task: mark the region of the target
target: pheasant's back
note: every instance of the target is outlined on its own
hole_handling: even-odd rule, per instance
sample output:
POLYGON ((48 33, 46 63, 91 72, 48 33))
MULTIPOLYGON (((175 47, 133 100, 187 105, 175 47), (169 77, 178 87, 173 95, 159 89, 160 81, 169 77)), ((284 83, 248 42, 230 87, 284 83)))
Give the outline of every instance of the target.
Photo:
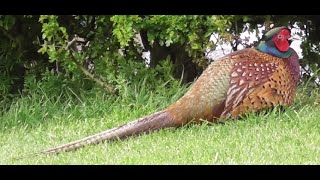
POLYGON ((297 82, 295 74, 299 67, 296 63, 291 63, 299 61, 290 61, 264 53, 253 49, 244 49, 230 54, 211 63, 208 67, 185 95, 179 100, 167 109, 179 122, 187 122, 193 119, 197 120, 201 119, 212 120, 221 117, 227 117, 231 116, 236 117, 243 113, 250 111, 257 111, 262 109, 279 105, 288 105, 292 103, 294 96, 297 82))
MULTIPOLYGON (((218 59, 211 63, 196 81, 185 95, 176 102, 167 108, 167 109, 177 121, 177 124, 183 123, 183 124, 188 122, 192 119, 199 120, 200 118, 210 120, 215 116, 218 118, 223 109, 223 105, 225 100, 227 91, 229 87, 230 77, 230 72, 236 60, 229 55, 218 59)), ((236 53, 241 53, 240 51, 236 53)))

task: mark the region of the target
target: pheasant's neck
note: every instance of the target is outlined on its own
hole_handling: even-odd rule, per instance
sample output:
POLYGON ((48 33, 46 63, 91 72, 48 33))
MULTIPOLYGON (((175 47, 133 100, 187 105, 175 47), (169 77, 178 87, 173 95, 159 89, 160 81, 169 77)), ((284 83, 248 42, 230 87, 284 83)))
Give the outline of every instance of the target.
POLYGON ((265 53, 270 54, 277 57, 284 58, 289 58, 284 62, 288 63, 288 66, 294 79, 296 83, 299 81, 300 77, 300 69, 299 58, 296 52, 291 48, 289 48, 289 50, 285 52, 280 52, 273 44, 272 46, 272 42, 269 42, 261 41, 259 45, 256 48, 257 50, 265 53))
POLYGON ((300 69, 299 58, 296 52, 293 52, 291 56, 289 57, 288 62, 287 60, 290 70, 291 68, 291 73, 296 83, 298 83, 300 78, 300 69))
POLYGON ((287 58, 291 56, 292 52, 293 52, 291 48, 289 48, 289 50, 285 52, 282 52, 278 50, 275 46, 270 45, 270 43, 269 42, 261 41, 259 45, 255 48, 258 50, 262 52, 270 54, 277 57, 283 58, 287 58))

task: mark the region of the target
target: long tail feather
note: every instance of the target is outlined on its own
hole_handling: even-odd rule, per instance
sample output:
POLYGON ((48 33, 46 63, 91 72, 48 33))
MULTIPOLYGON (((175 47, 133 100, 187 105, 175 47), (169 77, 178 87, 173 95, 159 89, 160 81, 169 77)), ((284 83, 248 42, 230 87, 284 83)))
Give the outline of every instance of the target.
POLYGON ((91 136, 75 141, 42 151, 32 155, 49 154, 57 154, 63 152, 75 150, 80 148, 86 145, 95 144, 105 141, 110 141, 118 139, 123 139, 130 136, 138 135, 142 133, 147 133, 158 130, 162 128, 171 127, 176 127, 178 126, 167 111, 163 110, 165 111, 160 111, 150 115, 138 119, 121 126, 113 128, 91 136))

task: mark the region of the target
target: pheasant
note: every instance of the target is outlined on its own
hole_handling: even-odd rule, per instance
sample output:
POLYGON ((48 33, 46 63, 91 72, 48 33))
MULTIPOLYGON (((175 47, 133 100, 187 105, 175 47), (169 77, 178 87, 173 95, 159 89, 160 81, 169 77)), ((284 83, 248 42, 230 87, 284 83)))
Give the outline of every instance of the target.
POLYGON ((190 122, 199 123, 201 119, 211 122, 217 122, 221 120, 236 119, 241 115, 248 112, 257 112, 267 108, 271 108, 275 106, 288 106, 292 104, 294 100, 296 88, 300 77, 300 68, 297 54, 293 49, 289 47, 292 41, 291 33, 290 29, 283 27, 278 27, 272 29, 265 34, 257 47, 243 49, 229 54, 212 62, 191 87, 187 93, 174 103, 162 110, 128 123, 79 140, 40 152, 37 154, 57 154, 61 152, 74 150, 89 144, 96 144, 106 140, 110 141, 144 133, 148 133, 163 128, 176 127, 180 127, 190 122))

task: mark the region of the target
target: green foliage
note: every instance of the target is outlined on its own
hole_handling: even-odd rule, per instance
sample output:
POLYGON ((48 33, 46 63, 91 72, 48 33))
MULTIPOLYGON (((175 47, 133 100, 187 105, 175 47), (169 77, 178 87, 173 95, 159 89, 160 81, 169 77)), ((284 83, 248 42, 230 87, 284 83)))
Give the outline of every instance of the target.
POLYGON ((1 18, 0 23, 0 27, 6 29, 4 30, 8 30, 12 28, 12 27, 15 23, 15 18, 11 15, 0 15, 0 20, 1 18))
MULTIPOLYGON (((49 120, 56 116, 63 117, 62 115, 68 116, 68 113, 80 107, 82 110, 77 110, 78 113, 87 108, 94 108, 90 110, 96 110, 96 106, 100 106, 97 114, 92 113, 90 116, 95 117, 101 117, 110 112, 115 104, 126 107, 128 105, 134 109, 145 108, 147 100, 154 108, 157 106, 162 107, 177 100, 186 90, 186 86, 182 86, 178 80, 173 79, 170 73, 172 66, 168 61, 164 61, 162 65, 157 66, 156 70, 148 72, 146 76, 138 75, 141 79, 133 78, 134 82, 127 81, 123 82, 123 86, 119 87, 121 94, 117 97, 107 95, 103 89, 97 87, 90 91, 76 88, 78 84, 75 80, 65 77, 61 74, 57 75, 53 72, 47 70, 43 76, 42 81, 35 81, 34 77, 27 75, 25 88, 28 93, 24 95, 21 99, 17 99, 0 117, 0 129, 4 126, 12 128, 18 123, 20 125, 25 126, 35 126, 43 123, 43 119, 42 115, 49 120), (18 117, 8 117, 6 116, 18 112, 18 117), (159 76, 160 72, 167 74, 160 75, 165 78, 156 78, 154 77, 159 76), (159 99, 153 99, 152 96, 159 96, 159 99), (169 97, 173 98, 169 101, 165 100, 169 97), (31 121, 27 120, 35 114, 31 121), (60 110, 65 111, 61 115, 60 110), (27 108, 23 109, 23 107, 31 107, 27 108), (166 104, 162 102, 167 101, 166 104), (51 106, 53 109, 49 110, 51 106)), ((86 114, 82 114, 80 118, 85 118, 86 114)), ((127 76, 124 72, 122 76, 127 76)), ((121 80, 125 81, 126 77, 121 80)))
POLYGON ((64 63, 64 67, 69 71, 73 71, 76 69, 75 64, 71 63, 70 60, 69 56, 69 52, 67 48, 68 42, 68 35, 65 27, 61 27, 58 22, 58 16, 50 15, 41 15, 38 22, 42 23, 42 38, 44 42, 42 46, 39 50, 38 52, 43 53, 41 54, 47 53, 49 57, 49 61, 52 62, 58 61, 64 63))
MULTIPOLYGON (((15 23, 15 18, 12 16, 8 16, 0 15, 0 29, 2 32, 1 36, 0 34, 1 39, 0 46, 0 60, 1 58, 0 65, 0 72, 2 72, 0 75, 0 94, 5 95, 9 94, 10 88, 11 83, 12 85, 12 80, 14 77, 10 74, 10 70, 12 69, 16 62, 11 60, 17 56, 15 56, 16 50, 15 51, 16 45, 13 38, 8 34, 8 32, 12 27, 15 23)), ((20 59, 15 60, 20 62, 20 59)))
POLYGON ((296 16, 266 15, 262 16, 250 15, 184 15, 180 16, 168 15, 117 15, 113 16, 77 15, 0 15, 0 95, 0 100, 3 107, 9 107, 22 92, 25 97, 35 92, 39 94, 47 92, 53 96, 65 100, 69 98, 75 99, 82 94, 93 94, 97 91, 106 91, 93 80, 98 79, 117 90, 121 95, 127 93, 126 88, 130 86, 150 86, 152 90, 156 90, 161 83, 167 84, 163 87, 170 89, 169 82, 184 83, 191 82, 208 64, 204 53, 209 49, 213 50, 222 42, 233 44, 236 51, 239 37, 245 26, 252 33, 258 26, 267 25, 273 23, 277 25, 287 25, 292 26, 296 23, 306 34, 302 45, 304 58, 301 62, 305 65, 309 65, 314 72, 318 69, 319 59, 319 31, 316 27, 318 21, 317 16, 296 16), (85 39, 83 49, 78 51, 69 45, 75 35, 85 39), (92 77, 85 73, 84 69, 89 70, 86 64, 87 60, 93 61, 95 68, 90 72, 92 77), (148 66, 142 57, 143 51, 151 51, 150 63, 148 66), (217 45, 208 40, 213 33, 219 34, 217 45), (142 43, 137 39, 140 34, 142 43))
POLYGON ((1 95, 0 100, 9 98, 7 97, 12 97, 16 94, 22 91, 25 72, 25 67, 28 66, 33 59, 40 56, 34 55, 31 57, 34 52, 34 48, 36 43, 33 38, 37 31, 37 27, 35 24, 31 29, 30 25, 34 22, 35 17, 29 16, 22 16, 0 15, 0 36, 1 40, 0 45, 0 59, 1 57, 0 66, 0 80, 1 78, 0 87, 0 93, 1 95))
POLYGON ((128 43, 134 36, 138 31, 137 32, 136 28, 132 26, 141 23, 142 19, 142 18, 136 15, 134 16, 123 16, 117 15, 110 18, 112 19, 109 19, 113 22, 114 30, 113 28, 113 33, 117 38, 122 48, 129 45, 129 43, 128 43))
POLYGON ((187 51, 190 57, 192 57, 196 63, 203 64, 204 58, 203 54, 205 50, 210 44, 209 39, 210 35, 214 32, 225 34, 227 29, 231 26, 231 21, 234 16, 202 16, 196 15, 192 16, 188 15, 182 16, 155 15, 153 16, 113 16, 111 20, 114 26, 113 33, 117 38, 121 47, 129 46, 129 42, 133 42, 136 34, 141 30, 147 30, 147 38, 148 44, 152 47, 155 42, 158 41, 160 46, 169 47, 175 45, 180 45, 186 48, 185 51, 187 51))

